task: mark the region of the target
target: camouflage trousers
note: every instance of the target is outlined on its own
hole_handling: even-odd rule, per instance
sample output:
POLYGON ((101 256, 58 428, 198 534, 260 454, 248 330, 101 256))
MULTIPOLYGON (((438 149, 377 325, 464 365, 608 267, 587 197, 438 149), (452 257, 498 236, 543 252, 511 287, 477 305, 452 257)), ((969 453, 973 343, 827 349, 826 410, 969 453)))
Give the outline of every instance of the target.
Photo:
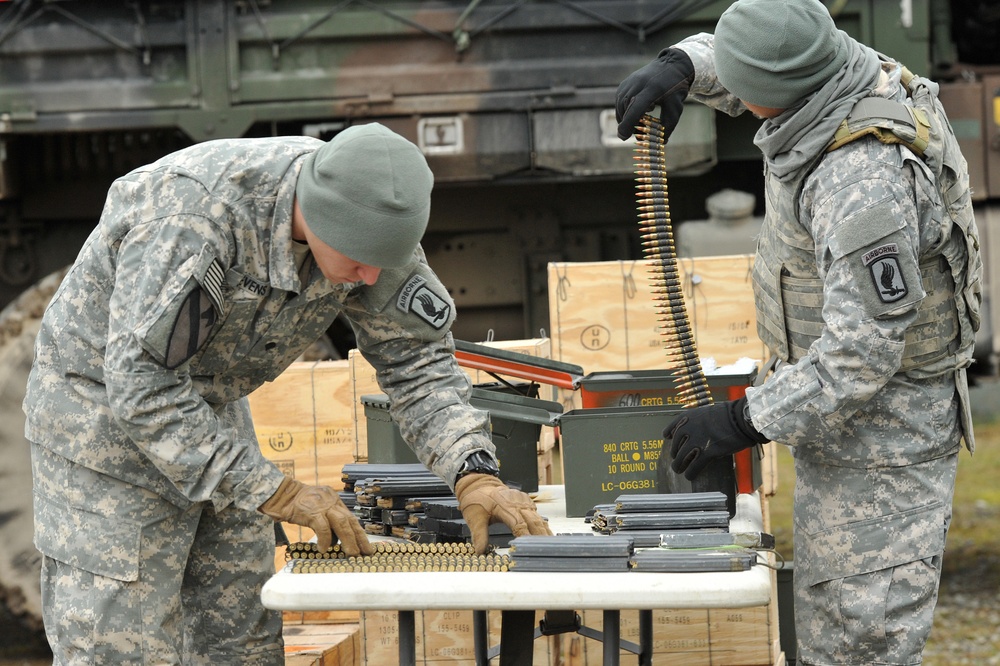
POLYGON ((797 458, 794 517, 795 572, 794 577, 795 624, 799 663, 805 666, 835 665, 919 665, 933 622, 946 535, 949 527, 958 453, 904 467, 878 467, 863 469, 834 466, 797 458))
POLYGON ((260 601, 261 586, 274 571, 274 522, 263 515, 231 507, 216 513, 210 504, 195 504, 182 510, 149 491, 82 467, 35 444, 31 445, 34 488, 35 543, 43 557, 41 581, 45 632, 57 664, 208 664, 278 666, 284 663, 280 613, 264 609, 260 601))

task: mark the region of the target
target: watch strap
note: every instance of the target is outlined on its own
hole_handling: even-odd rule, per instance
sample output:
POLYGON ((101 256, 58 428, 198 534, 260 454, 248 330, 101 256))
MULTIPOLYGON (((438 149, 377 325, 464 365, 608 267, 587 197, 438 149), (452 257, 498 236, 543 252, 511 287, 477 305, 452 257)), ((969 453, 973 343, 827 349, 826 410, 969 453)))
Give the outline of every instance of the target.
POLYGON ((497 461, 488 452, 481 450, 477 450, 467 456, 462 467, 456 477, 456 482, 468 474, 478 473, 491 475, 497 477, 499 476, 499 466, 497 461))

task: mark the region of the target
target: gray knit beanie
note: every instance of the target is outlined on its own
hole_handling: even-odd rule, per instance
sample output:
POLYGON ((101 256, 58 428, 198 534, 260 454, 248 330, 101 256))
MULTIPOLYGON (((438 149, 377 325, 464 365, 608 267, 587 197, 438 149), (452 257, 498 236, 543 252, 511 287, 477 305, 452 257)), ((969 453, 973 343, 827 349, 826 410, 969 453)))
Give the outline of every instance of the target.
POLYGON ((297 200, 308 227, 321 241, 355 261, 380 268, 402 267, 409 262, 428 225, 433 175, 422 153, 414 144, 380 124, 373 123, 346 128, 304 160, 296 186, 297 200))
POLYGON ((714 48, 717 79, 727 90, 742 100, 760 106, 783 109, 789 107, 824 85, 847 62, 849 36, 837 29, 826 7, 817 0, 740 0, 728 8, 719 19, 715 32, 714 48))

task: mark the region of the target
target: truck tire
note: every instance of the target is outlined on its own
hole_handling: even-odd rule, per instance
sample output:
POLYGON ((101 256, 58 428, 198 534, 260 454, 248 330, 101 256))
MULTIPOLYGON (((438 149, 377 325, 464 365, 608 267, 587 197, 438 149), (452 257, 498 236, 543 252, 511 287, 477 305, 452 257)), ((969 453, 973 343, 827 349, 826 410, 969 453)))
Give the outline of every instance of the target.
POLYGON ((25 420, 21 406, 33 357, 33 346, 43 311, 64 276, 65 270, 48 276, 23 293, 0 312, 0 462, 0 574, 0 615, 5 621, 4 635, 0 640, 0 648, 21 647, 40 642, 43 646, 40 581, 40 555, 33 545, 32 481, 28 443, 23 434, 25 420))

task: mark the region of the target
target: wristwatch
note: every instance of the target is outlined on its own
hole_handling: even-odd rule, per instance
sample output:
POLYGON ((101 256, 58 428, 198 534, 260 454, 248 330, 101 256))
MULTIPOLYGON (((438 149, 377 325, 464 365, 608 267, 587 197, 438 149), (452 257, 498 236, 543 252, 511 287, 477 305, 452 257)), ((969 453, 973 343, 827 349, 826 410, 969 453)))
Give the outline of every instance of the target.
POLYGON ((471 473, 486 474, 497 477, 499 476, 499 466, 497 461, 488 453, 482 450, 477 450, 470 454, 465 460, 462 467, 456 477, 456 482, 471 473))

